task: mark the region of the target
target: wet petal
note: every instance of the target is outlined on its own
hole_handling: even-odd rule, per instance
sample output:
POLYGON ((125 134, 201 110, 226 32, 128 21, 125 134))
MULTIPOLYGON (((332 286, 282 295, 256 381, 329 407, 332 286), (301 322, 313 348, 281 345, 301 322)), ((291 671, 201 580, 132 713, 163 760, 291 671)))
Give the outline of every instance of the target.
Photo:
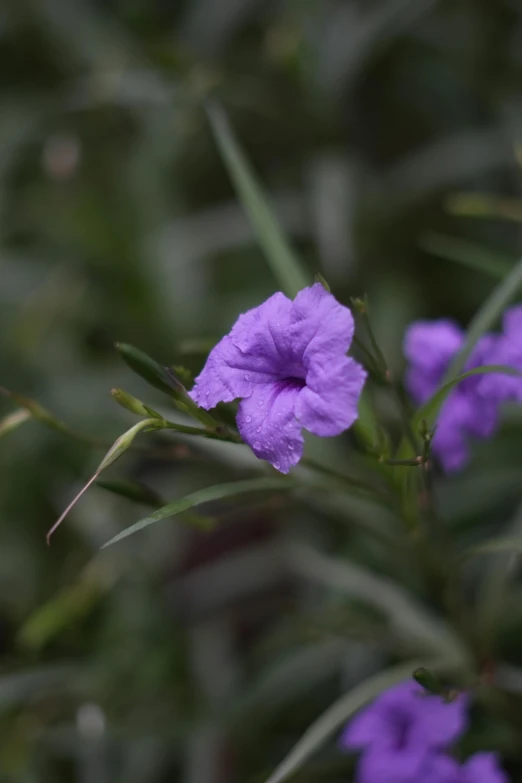
POLYGON ((213 348, 202 371, 195 381, 195 385, 189 394, 197 404, 207 410, 214 407, 220 402, 229 402, 235 399, 248 396, 258 384, 265 384, 275 380, 277 376, 271 368, 271 363, 264 355, 256 356, 242 353, 240 349, 234 344, 230 336, 226 336, 213 348))
POLYGON ((290 318, 289 338, 291 342, 294 357, 300 358, 306 368, 314 355, 327 353, 341 355, 345 354, 351 345, 354 331, 354 321, 350 310, 338 302, 333 295, 326 291, 322 284, 317 283, 312 286, 304 289, 298 293, 291 307, 290 318))
POLYGON ((251 395, 240 403, 236 420, 239 431, 243 439, 252 449, 258 458, 266 460, 282 473, 288 473, 291 467, 297 463, 302 456, 303 446, 303 438, 301 434, 301 426, 295 417, 295 405, 301 391, 301 385, 280 381, 275 383, 261 384, 255 387, 251 395))
POLYGON ((351 426, 357 417, 357 405, 367 374, 359 364, 349 357, 315 356, 306 377, 306 384, 298 398, 296 408, 296 415, 302 426, 318 436, 333 436, 339 434, 351 426))

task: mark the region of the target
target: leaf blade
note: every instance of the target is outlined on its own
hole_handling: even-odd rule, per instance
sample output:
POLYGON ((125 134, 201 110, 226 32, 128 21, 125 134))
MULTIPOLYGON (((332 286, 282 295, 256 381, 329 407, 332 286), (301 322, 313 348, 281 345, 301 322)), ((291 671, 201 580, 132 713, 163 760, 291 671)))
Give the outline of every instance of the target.
POLYGON ((424 666, 432 670, 438 668, 442 662, 438 661, 423 662, 413 661, 407 664, 401 664, 374 675, 358 685, 331 705, 306 731, 283 761, 265 783, 281 783, 300 768, 328 739, 337 730, 359 709, 386 689, 411 676, 415 669, 424 666))
POLYGON ((292 297, 300 290, 310 284, 296 256, 287 241, 273 213, 266 200, 258 181, 237 140, 223 110, 218 104, 212 103, 207 106, 207 113, 214 136, 223 160, 251 224, 253 230, 275 277, 285 293, 292 297))
POLYGON ((450 365, 445 380, 449 381, 461 372, 474 347, 482 335, 494 325, 503 311, 522 287, 522 259, 520 259, 505 278, 497 285, 491 295, 477 312, 469 324, 465 343, 450 365))
POLYGON ((497 250, 493 251, 486 250, 481 246, 460 238, 447 236, 433 232, 429 232, 421 238, 420 247, 428 253, 489 275, 494 278, 502 280, 512 269, 517 260, 497 250))
POLYGON ((423 418, 426 420, 429 426, 433 426, 436 418, 445 400, 454 387, 464 380, 475 375, 490 374, 494 373, 512 375, 521 375, 518 371, 507 366, 501 365, 486 365, 469 370, 460 374, 455 378, 443 384, 427 402, 419 409, 414 413, 412 424, 413 428, 417 430, 423 418))
POLYGON ((289 479, 275 478, 257 478, 217 485, 193 492, 159 509, 151 515, 140 520, 122 531, 103 545, 102 549, 106 548, 139 531, 157 522, 172 516, 175 516, 186 510, 203 503, 253 491, 282 490, 296 489, 297 485, 289 479))

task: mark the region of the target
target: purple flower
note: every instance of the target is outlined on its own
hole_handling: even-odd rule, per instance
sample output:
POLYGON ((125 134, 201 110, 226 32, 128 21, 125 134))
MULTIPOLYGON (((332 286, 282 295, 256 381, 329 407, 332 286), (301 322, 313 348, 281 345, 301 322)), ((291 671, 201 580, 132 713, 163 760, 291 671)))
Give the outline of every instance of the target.
POLYGON ((463 695, 451 702, 445 702, 440 697, 429 695, 414 681, 407 681, 388 690, 362 711, 346 726, 340 741, 341 747, 350 750, 362 750, 363 754, 359 763, 357 778, 358 783, 413 783, 421 780, 420 774, 432 754, 450 745, 462 732, 466 725, 467 698, 463 695))
MULTIPOLYGON (((522 306, 516 306, 506 311, 503 317, 503 333, 493 338, 492 353, 495 358, 494 363, 509 366, 522 372, 522 306)), ((478 391, 483 397, 498 403, 510 400, 522 401, 522 381, 520 377, 503 374, 492 374, 482 377, 478 385, 478 391)))
POLYGON ((240 434, 258 458, 267 460, 278 470, 286 474, 301 458, 303 449, 302 427, 319 436, 334 436, 349 428, 357 417, 357 405, 366 377, 364 369, 346 354, 353 338, 354 324, 351 311, 340 303, 318 283, 299 292, 294 301, 277 292, 261 305, 240 316, 230 332, 214 347, 190 394, 196 403, 207 410, 222 402, 241 399, 236 420, 240 434))
POLYGON ((472 755, 462 766, 453 759, 446 756, 430 756, 426 760, 419 779, 424 783, 508 783, 507 777, 498 762, 496 754, 487 752, 483 752, 472 755))
MULTIPOLYGON (((471 437, 485 438, 490 437, 496 429, 498 420, 499 402, 515 395, 515 390, 519 389, 522 400, 522 385, 520 379, 499 374, 485 376, 473 376, 461 382, 450 394, 441 408, 433 441, 433 451, 447 472, 461 469, 469 459, 469 441, 471 437)), ((405 336, 404 351, 409 364, 406 376, 406 386, 413 399, 419 404, 426 402, 443 382, 444 376, 453 358, 464 342, 464 333, 453 321, 443 319, 432 322, 421 321, 414 324, 409 328, 405 336)), ((516 367, 514 351, 507 337, 487 334, 479 340, 465 366, 465 371, 488 364, 505 364, 516 367)), ((509 325, 522 336, 522 308, 516 308, 519 312, 517 317, 508 318, 509 325)), ((518 353, 518 362, 522 370, 522 349, 518 353)))

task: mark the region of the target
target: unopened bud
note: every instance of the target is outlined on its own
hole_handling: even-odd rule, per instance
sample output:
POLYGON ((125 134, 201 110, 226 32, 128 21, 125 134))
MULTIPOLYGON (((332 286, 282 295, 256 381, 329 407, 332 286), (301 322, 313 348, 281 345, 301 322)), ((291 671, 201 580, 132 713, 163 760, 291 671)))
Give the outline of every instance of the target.
POLYGON ((162 418, 160 414, 154 412, 138 399, 129 393, 121 389, 115 388, 111 390, 111 394, 113 397, 121 406, 135 414, 148 418, 152 416, 154 418, 162 418))

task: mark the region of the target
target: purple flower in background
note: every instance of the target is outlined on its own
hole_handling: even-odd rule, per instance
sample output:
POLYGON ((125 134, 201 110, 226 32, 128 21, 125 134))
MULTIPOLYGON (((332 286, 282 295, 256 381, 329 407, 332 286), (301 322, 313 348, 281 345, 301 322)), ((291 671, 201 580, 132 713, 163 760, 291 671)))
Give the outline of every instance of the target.
POLYGON ((284 474, 301 459, 303 448, 302 427, 319 436, 334 436, 349 428, 357 417, 357 405, 366 377, 365 369, 345 354, 351 345, 354 329, 353 317, 349 309, 342 305, 318 283, 299 292, 293 302, 281 293, 276 293, 261 305, 240 316, 230 332, 214 347, 190 394, 196 403, 207 410, 222 402, 241 399, 236 420, 240 434, 258 458, 266 460, 284 474))
MULTIPOLYGON (((509 399, 522 399, 522 379, 497 373, 484 376, 473 376, 461 382, 449 395, 440 411, 433 443, 433 451, 447 472, 462 469, 469 457, 469 441, 471 437, 486 438, 493 434, 497 426, 500 402, 509 399)), ((453 358, 463 345, 464 333, 454 322, 444 319, 432 322, 422 321, 413 324, 406 333, 404 347, 405 355, 409 362, 406 378, 406 386, 413 399, 419 404, 426 402, 443 382, 444 376, 453 358)), ((517 307, 506 313, 504 320, 505 333, 501 335, 486 334, 479 340, 465 366, 465 371, 488 364, 502 364, 522 369, 522 307, 517 307)))
POLYGON ((359 763, 357 778, 358 783, 414 783, 424 779, 420 774, 433 754, 448 746, 459 737, 466 726, 467 697, 463 695, 451 702, 445 702, 439 696, 428 695, 415 681, 407 681, 388 690, 362 711, 346 726, 340 741, 341 747, 348 750, 362 750, 363 754, 359 763))
MULTIPOLYGON (((503 333, 494 337, 491 351, 495 359, 494 363, 509 366, 522 372, 522 306, 516 306, 504 312, 503 321, 503 333)), ((483 397, 498 403, 510 400, 522 402, 522 381, 520 377, 503 374, 490 374, 482 377, 478 385, 478 391, 483 397)))
POLYGON ((508 779, 498 762, 496 754, 487 752, 482 752, 474 755, 461 765, 452 758, 440 755, 428 757, 419 777, 419 781, 423 783, 508 783, 508 779))

